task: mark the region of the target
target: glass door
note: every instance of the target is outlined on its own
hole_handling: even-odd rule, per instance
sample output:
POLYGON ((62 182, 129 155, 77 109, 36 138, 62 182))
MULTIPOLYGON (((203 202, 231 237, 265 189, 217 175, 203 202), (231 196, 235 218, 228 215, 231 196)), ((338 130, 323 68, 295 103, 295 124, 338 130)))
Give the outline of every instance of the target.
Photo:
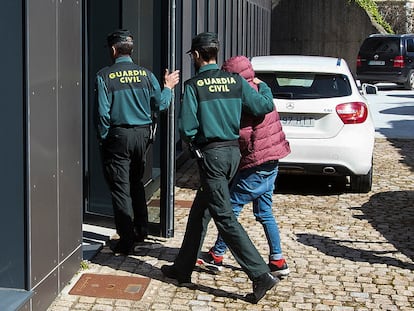
MULTIPOLYGON (((86 178, 85 219, 92 219, 111 224, 113 213, 110 192, 104 178, 102 164, 100 148, 97 138, 95 115, 96 107, 95 76, 97 71, 103 67, 112 64, 106 43, 106 35, 117 28, 127 28, 134 34, 134 47, 133 58, 136 63, 149 69, 156 75, 162 85, 163 68, 167 68, 168 58, 168 49, 163 49, 168 38, 168 26, 162 25, 162 16, 168 5, 158 0, 154 1, 144 0, 89 0, 86 5, 85 20, 85 52, 86 56, 85 73, 85 103, 86 143, 85 168, 86 178)), ((147 155, 147 165, 144 180, 146 187, 146 194, 149 204, 150 233, 154 235, 167 235, 168 230, 161 228, 166 223, 171 223, 170 216, 163 216, 160 205, 163 200, 161 193, 165 192, 159 187, 165 187, 165 183, 160 181, 166 177, 161 174, 162 168, 166 170, 167 166, 164 162, 169 158, 165 153, 169 149, 163 146, 167 144, 168 120, 164 113, 158 119, 158 130, 156 138, 147 155)), ((162 174, 173 174, 173 167, 166 171, 162 174)))

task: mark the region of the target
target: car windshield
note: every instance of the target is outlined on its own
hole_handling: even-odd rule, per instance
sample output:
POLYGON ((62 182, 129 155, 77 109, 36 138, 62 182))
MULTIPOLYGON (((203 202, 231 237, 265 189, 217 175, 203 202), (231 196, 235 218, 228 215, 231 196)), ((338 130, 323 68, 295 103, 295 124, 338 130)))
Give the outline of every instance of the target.
POLYGON ((325 98, 349 96, 352 92, 348 78, 344 75, 339 74, 319 73, 286 72, 273 72, 271 73, 256 73, 257 77, 267 83, 271 89, 274 97, 276 98, 303 99, 310 99, 325 98))
POLYGON ((391 37, 390 38, 378 37, 373 37, 365 40, 362 45, 360 49, 360 52, 365 53, 381 53, 392 54, 399 53, 399 38, 395 38, 391 37))

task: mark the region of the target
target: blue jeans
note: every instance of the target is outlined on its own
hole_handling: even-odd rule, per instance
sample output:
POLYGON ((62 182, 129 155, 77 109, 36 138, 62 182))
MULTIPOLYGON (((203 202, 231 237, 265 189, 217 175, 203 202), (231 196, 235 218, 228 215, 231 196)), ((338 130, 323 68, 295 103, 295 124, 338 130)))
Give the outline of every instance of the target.
MULTIPOLYGON (((274 186, 278 171, 278 162, 274 163, 267 163, 251 168, 239 171, 234 178, 230 190, 231 202, 234 214, 238 217, 244 205, 253 201, 253 212, 256 220, 260 222, 264 229, 266 237, 268 241, 270 251, 269 260, 277 260, 283 258, 282 254, 278 224, 272 212, 272 198, 274 186)), ((221 256, 225 254, 227 246, 220 235, 218 235, 216 242, 212 249, 215 255, 221 256)))

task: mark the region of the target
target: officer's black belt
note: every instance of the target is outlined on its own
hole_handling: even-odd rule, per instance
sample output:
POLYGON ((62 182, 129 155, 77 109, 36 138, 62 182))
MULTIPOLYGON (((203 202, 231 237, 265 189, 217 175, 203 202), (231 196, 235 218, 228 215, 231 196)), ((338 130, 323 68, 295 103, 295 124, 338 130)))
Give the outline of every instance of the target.
POLYGON ((119 125, 114 125, 110 127, 113 128, 124 128, 128 129, 133 128, 149 128, 150 124, 138 125, 121 124, 119 125))
POLYGON ((200 145, 200 150, 203 151, 214 148, 224 147, 233 146, 239 146, 239 144, 238 140, 230 140, 228 141, 214 141, 204 144, 201 147, 200 145))

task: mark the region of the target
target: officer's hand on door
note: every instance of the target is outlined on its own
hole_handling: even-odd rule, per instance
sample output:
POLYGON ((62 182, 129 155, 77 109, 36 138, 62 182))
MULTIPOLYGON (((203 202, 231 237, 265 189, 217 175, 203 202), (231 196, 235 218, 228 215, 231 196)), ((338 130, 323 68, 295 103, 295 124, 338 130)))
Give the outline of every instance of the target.
POLYGON ((179 82, 179 70, 176 70, 170 73, 168 69, 165 70, 164 79, 164 87, 169 87, 167 88, 173 89, 179 82))

